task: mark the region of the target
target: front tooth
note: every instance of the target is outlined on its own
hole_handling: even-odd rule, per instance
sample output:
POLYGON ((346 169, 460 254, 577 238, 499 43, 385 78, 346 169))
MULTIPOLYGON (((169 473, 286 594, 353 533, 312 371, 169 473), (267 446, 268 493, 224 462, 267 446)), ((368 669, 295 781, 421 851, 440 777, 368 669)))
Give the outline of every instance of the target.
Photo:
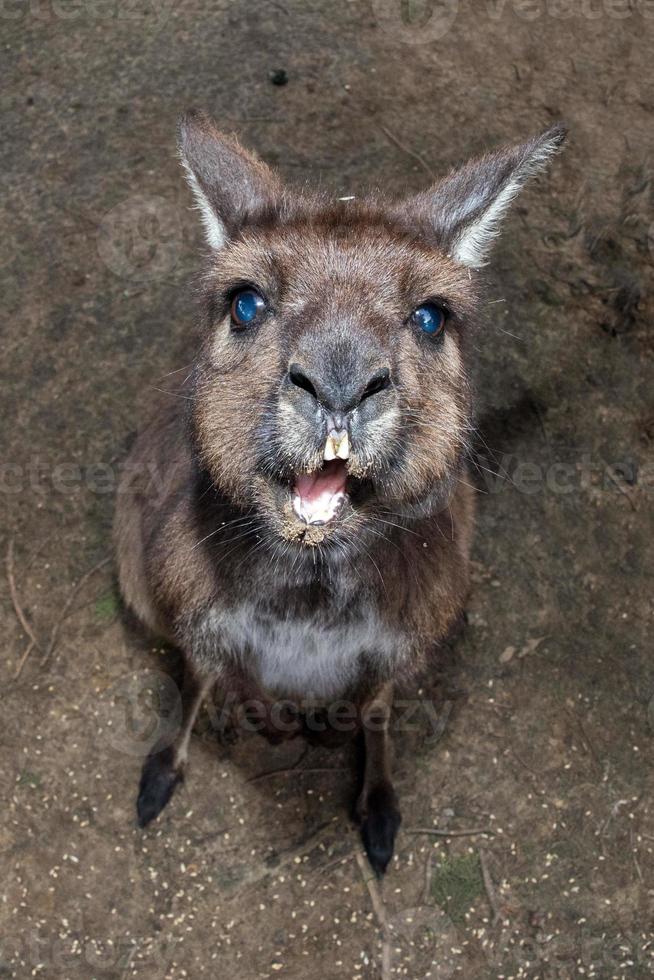
POLYGON ((327 437, 325 445, 323 457, 324 461, 330 461, 336 458, 337 452, 334 439, 331 435, 327 437))
POLYGON ((338 444, 336 448, 336 456, 343 460, 347 460, 349 457, 349 439, 348 434, 346 431, 340 439, 338 444))

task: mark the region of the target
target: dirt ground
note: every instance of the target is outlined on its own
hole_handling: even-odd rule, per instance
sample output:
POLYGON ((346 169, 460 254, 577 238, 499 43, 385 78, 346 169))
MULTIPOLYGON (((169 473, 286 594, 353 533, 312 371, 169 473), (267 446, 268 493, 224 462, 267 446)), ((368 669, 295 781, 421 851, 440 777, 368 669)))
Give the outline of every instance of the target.
POLYGON ((653 211, 654 5, 626 0, 412 0, 163 0, 159 5, 127 0, 10 0, 2 5, 2 239, 2 548, 9 561, 0 586, 3 621, 0 867, 0 977, 107 978, 348 978, 606 980, 654 976, 654 818, 651 759, 654 730, 654 663, 651 643, 654 516, 653 211), (507 223, 493 266, 488 335, 480 346, 479 518, 467 625, 421 692, 408 692, 396 722, 396 774, 405 816, 395 859, 381 887, 371 880, 347 811, 355 788, 353 752, 288 744, 275 748, 246 731, 234 743, 217 740, 211 710, 199 724, 186 785, 146 833, 135 828, 134 798, 142 756, 153 735, 162 692, 174 690, 175 654, 154 648, 124 621, 113 583, 110 539, 115 475, 150 387, 164 387, 192 322, 191 277, 202 242, 174 154, 175 116, 188 105, 201 105, 294 181, 318 180, 342 195, 373 185, 412 190, 484 147, 525 137, 561 117, 571 126, 570 144, 546 176, 524 194, 507 223), (424 827, 476 833, 454 837, 414 832, 424 827), (17 609, 35 633, 33 648, 17 609))

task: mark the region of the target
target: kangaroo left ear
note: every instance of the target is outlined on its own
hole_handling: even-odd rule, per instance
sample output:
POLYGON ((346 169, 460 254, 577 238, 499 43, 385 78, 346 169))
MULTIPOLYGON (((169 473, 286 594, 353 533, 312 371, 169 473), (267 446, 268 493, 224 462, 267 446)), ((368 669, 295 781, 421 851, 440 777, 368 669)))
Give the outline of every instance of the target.
POLYGON ((180 119, 178 129, 178 148, 183 166, 202 218, 208 243, 214 249, 218 250, 239 231, 249 218, 274 204, 281 197, 282 183, 263 161, 242 147, 235 138, 219 132, 208 115, 200 111, 189 111, 180 119))
POLYGON ((560 148, 566 138, 566 130, 560 123, 522 145, 502 148, 470 162, 441 180, 430 189, 419 194, 404 202, 401 208, 403 214, 418 220, 429 236, 455 260, 468 267, 477 268, 485 264, 491 245, 499 233, 501 222, 513 200, 527 180, 541 171, 560 148))

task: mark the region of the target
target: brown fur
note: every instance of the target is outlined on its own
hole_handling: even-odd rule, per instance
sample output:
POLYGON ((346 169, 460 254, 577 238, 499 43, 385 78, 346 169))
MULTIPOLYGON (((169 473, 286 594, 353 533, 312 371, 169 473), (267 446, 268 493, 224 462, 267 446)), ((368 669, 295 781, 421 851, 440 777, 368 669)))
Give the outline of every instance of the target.
MULTIPOLYGON (((371 615, 395 641, 383 656, 362 641, 353 671, 331 679, 339 696, 352 699, 364 721, 383 691, 383 703, 389 707, 393 681, 422 669, 463 608, 468 585, 468 562, 474 508, 465 465, 472 422, 471 345, 478 326, 478 280, 456 257, 456 242, 480 216, 478 186, 475 207, 447 196, 448 180, 458 189, 456 174, 427 194, 400 205, 377 199, 342 202, 284 191, 265 165, 216 132, 206 117, 191 117, 182 124, 181 149, 214 246, 201 284, 201 346, 178 396, 157 403, 130 454, 118 497, 115 533, 121 589, 127 602, 149 628, 179 644, 198 683, 190 685, 189 708, 177 752, 148 763, 140 790, 148 796, 154 780, 166 785, 162 806, 179 777, 193 718, 209 679, 246 697, 301 699, 303 691, 261 681, 256 660, 247 647, 235 649, 218 625, 229 621, 234 636, 247 609, 274 648, 290 622, 325 631, 334 627, 364 631, 371 615), (383 368, 391 383, 349 412, 352 451, 348 463, 351 492, 344 514, 325 526, 304 525, 291 508, 291 488, 296 475, 320 470, 325 436, 309 393, 290 381, 292 364, 332 384, 357 384, 383 368), (243 284, 253 284, 266 299, 269 311, 256 327, 234 331, 229 314, 230 296, 243 284), (419 332, 407 318, 425 300, 436 300, 448 311, 445 333, 437 340, 419 332), (447 226, 437 226, 440 212, 447 214, 447 226)), ((383 871, 399 818, 389 774, 387 737, 366 735, 370 761, 359 807, 371 861, 383 871), (379 800, 380 811, 369 814, 371 799, 379 800)), ((529 155, 524 147, 487 158, 479 173, 491 206, 529 155)), ((475 165, 468 165, 463 183, 467 194, 474 192, 475 165)), ((544 137, 525 146, 541 153, 544 137)))

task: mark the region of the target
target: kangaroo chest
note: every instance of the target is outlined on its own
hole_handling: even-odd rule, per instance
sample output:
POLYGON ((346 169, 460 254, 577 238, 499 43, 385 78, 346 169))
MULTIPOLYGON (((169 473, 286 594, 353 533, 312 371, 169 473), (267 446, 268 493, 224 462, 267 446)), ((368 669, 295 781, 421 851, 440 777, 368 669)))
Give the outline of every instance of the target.
POLYGON ((264 689, 276 695, 304 699, 333 699, 343 695, 357 683, 363 671, 370 668, 370 664, 390 661, 400 653, 403 645, 402 638, 385 624, 373 603, 362 602, 354 611, 349 610, 340 618, 338 612, 322 610, 314 613, 294 614, 264 609, 251 602, 244 602, 229 609, 212 608, 210 615, 210 627, 219 647, 257 679, 264 689))

